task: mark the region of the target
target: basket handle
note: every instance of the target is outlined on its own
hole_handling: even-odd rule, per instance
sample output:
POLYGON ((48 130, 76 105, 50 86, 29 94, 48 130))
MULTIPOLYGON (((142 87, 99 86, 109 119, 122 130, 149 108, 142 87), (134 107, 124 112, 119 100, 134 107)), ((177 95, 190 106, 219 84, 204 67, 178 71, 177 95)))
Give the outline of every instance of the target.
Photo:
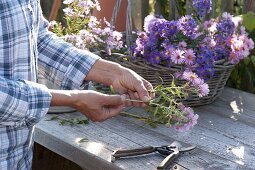
MULTIPOLYGON (((131 0, 128 0, 128 5, 126 11, 126 41, 128 49, 130 55, 132 55, 131 49, 132 39, 132 5, 131 0)), ((113 11, 111 21, 111 26, 113 27, 115 24, 116 20, 121 4, 122 0, 116 0, 115 5, 113 9, 113 11)))
POLYGON ((61 0, 54 0, 54 3, 53 3, 49 18, 49 21, 51 21, 55 20, 56 17, 59 9, 61 5, 61 0))

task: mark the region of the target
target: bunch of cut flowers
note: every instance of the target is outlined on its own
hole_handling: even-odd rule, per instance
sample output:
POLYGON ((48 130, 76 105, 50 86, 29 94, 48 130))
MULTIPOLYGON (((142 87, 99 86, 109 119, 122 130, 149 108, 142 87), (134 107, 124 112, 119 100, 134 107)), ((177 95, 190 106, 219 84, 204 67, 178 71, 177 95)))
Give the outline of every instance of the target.
POLYGON ((138 33, 138 37, 133 45, 132 50, 134 60, 141 60, 148 64, 155 65, 162 65, 166 67, 179 66, 181 69, 173 75, 173 80, 180 80, 186 82, 183 86, 177 86, 173 83, 167 87, 159 86, 154 89, 159 90, 159 94, 151 103, 149 109, 152 114, 151 118, 146 120, 162 123, 172 126, 179 131, 186 131, 196 124, 198 117, 190 107, 185 107, 178 99, 184 98, 190 93, 195 93, 200 97, 206 96, 209 92, 209 87, 206 82, 214 77, 215 69, 215 64, 228 65, 234 65, 238 63, 249 55, 254 46, 253 40, 249 38, 244 26, 242 26, 242 21, 240 17, 235 17, 228 13, 224 13, 216 18, 206 20, 206 15, 209 14, 212 8, 212 0, 193 0, 193 11, 191 15, 186 15, 177 20, 167 20, 160 16, 154 16, 150 15, 145 18, 144 27, 144 31, 138 33))
POLYGON ((123 47, 122 34, 113 28, 108 21, 104 20, 99 20, 94 16, 92 14, 94 10, 101 10, 99 2, 96 0, 64 0, 63 3, 68 6, 64 10, 63 8, 66 23, 63 24, 55 21, 51 21, 51 30, 56 34, 61 37, 66 41, 71 43, 75 46, 80 49, 84 49, 89 50, 93 52, 103 50, 110 54, 114 50, 118 51, 123 47))

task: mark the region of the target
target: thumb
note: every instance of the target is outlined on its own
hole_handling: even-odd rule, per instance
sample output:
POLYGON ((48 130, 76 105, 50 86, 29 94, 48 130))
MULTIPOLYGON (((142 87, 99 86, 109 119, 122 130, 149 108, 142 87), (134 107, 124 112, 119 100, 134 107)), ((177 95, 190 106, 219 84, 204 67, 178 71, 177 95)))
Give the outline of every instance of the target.
POLYGON ((110 106, 118 105, 122 105, 125 101, 126 98, 125 95, 105 95, 104 98, 104 104, 110 106))

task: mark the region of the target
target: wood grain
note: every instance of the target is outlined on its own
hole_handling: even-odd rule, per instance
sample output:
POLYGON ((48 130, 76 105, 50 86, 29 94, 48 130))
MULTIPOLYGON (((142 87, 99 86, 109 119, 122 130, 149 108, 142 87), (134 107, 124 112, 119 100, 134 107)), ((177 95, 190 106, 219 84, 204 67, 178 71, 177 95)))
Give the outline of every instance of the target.
MULTIPOLYGON (((157 153, 142 156, 120 159, 112 163, 110 161, 110 156, 113 151, 118 148, 129 149, 145 146, 159 146, 169 144, 175 140, 182 142, 183 145, 196 145, 199 147, 190 153, 186 153, 173 162, 184 168, 189 169, 253 169, 255 165, 255 120, 254 116, 255 110, 253 106, 255 99, 254 95, 231 89, 226 88, 221 96, 217 101, 210 105, 196 108, 195 110, 200 116, 197 126, 188 132, 182 133, 178 133, 172 129, 161 125, 154 129, 140 121, 135 119, 121 116, 117 116, 102 123, 94 123, 92 122, 87 125, 67 126, 60 126, 57 121, 45 121, 52 116, 48 114, 45 119, 36 126, 35 140, 40 144, 74 162, 83 168, 90 169, 132 169, 136 170, 155 169, 160 162, 165 158, 157 153), (87 138, 88 142, 79 143, 78 140, 82 138, 87 138)), ((59 114, 61 118, 69 119, 83 117, 80 113, 59 114)), ((143 109, 133 108, 126 111, 140 114, 146 114, 143 109)))

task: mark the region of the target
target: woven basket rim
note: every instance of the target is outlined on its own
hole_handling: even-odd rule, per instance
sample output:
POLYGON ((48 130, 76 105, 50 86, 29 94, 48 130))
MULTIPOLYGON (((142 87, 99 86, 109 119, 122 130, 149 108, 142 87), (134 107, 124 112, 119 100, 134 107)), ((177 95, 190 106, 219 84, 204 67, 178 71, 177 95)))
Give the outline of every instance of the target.
MULTIPOLYGON (((133 60, 129 55, 118 53, 113 53, 109 55, 104 52, 100 54, 106 59, 117 63, 125 67, 129 68, 133 70, 150 82, 153 86, 157 85, 161 83, 165 86, 172 82, 172 75, 177 71, 181 71, 182 66, 167 67, 165 66, 146 63, 141 60, 133 60)), ((224 63, 223 61, 219 61, 214 64, 215 72, 215 76, 211 79, 204 82, 208 83, 210 91, 207 96, 201 98, 197 95, 191 94, 190 97, 182 102, 188 106, 199 106, 212 103, 221 93, 231 72, 235 65, 223 65, 227 63, 224 63)), ((175 84, 182 84, 182 80, 177 80, 175 84)))
MULTIPOLYGON (((148 69, 156 70, 160 69, 162 71, 166 71, 170 69, 179 69, 183 67, 180 65, 173 65, 173 67, 169 67, 158 64, 154 64, 148 63, 142 60, 143 59, 138 59, 134 60, 131 56, 125 54, 119 53, 113 53, 110 55, 106 55, 115 61, 118 60, 118 62, 127 62, 132 65, 136 65, 135 64, 148 69), (116 59, 115 57, 116 55, 117 57, 116 59), (113 55, 114 57, 112 57, 113 55)), ((228 63, 230 62, 225 62, 225 60, 219 60, 214 63, 214 67, 216 70, 221 69, 231 69, 235 67, 235 65, 228 63)))

